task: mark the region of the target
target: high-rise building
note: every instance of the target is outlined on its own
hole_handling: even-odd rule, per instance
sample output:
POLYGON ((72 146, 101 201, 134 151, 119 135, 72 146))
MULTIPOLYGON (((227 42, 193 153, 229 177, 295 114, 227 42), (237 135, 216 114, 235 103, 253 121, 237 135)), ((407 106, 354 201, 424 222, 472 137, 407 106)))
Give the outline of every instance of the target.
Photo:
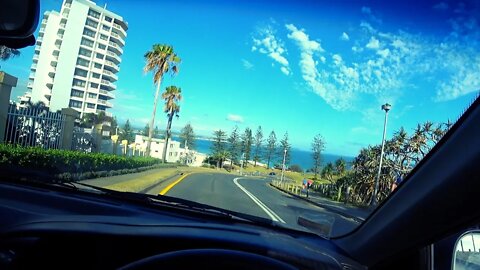
POLYGON ((113 91, 117 88, 114 83, 118 80, 116 73, 118 72, 128 27, 122 17, 88 0, 64 0, 60 13, 55 11, 49 11, 44 13, 36 45, 28 83, 32 102, 42 101, 53 111, 68 107, 75 109, 82 115, 86 113, 98 113, 113 107, 111 100, 115 98, 113 91))

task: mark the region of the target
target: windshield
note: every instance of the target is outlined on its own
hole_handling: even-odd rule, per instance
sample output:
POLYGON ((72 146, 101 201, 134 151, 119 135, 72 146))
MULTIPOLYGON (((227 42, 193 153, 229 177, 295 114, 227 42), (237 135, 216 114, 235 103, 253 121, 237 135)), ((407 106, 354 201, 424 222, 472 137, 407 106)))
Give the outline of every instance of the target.
POLYGON ((3 92, 0 107, 9 109, 2 113, 0 155, 2 178, 49 182, 76 182, 112 190, 173 197, 218 208, 263 218, 279 226, 315 232, 328 237, 347 233, 363 222, 374 209, 408 178, 408 174, 441 138, 477 95, 480 88, 479 4, 475 1, 338 1, 255 1, 108 1, 66 0, 62 1, 43 1, 35 45, 19 50, 0 47, 3 92))

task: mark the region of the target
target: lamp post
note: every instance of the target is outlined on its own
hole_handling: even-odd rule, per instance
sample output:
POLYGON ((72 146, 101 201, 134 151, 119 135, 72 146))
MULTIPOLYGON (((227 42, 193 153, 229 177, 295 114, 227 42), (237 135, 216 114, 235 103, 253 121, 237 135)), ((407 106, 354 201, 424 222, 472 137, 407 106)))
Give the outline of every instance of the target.
POLYGON ((285 147, 284 152, 284 153, 282 165, 281 181, 281 183, 283 183, 284 175, 285 167, 285 163, 287 150, 285 147))
POLYGON ((390 104, 387 103, 383 105, 382 104, 381 109, 385 111, 384 125, 382 141, 381 147, 381 151, 379 165, 376 180, 375 182, 374 193, 373 193, 370 205, 373 207, 377 205, 378 201, 378 194, 379 184, 381 173, 383 159, 385 140, 387 123, 388 117, 388 113, 391 108, 390 104))

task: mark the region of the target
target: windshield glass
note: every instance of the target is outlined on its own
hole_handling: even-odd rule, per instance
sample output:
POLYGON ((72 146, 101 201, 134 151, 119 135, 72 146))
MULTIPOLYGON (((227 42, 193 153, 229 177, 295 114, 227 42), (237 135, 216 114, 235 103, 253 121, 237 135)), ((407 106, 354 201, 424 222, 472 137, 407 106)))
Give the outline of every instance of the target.
POLYGON ((439 140, 478 93, 480 86, 479 4, 475 1, 337 1, 220 1, 108 1, 67 0, 42 2, 35 45, 19 50, 0 47, 2 82, 1 108, 9 108, 2 112, 0 155, 2 179, 77 182, 113 190, 174 197, 263 218, 280 226, 319 233, 327 237, 345 234, 363 222, 375 207, 392 193, 439 140))

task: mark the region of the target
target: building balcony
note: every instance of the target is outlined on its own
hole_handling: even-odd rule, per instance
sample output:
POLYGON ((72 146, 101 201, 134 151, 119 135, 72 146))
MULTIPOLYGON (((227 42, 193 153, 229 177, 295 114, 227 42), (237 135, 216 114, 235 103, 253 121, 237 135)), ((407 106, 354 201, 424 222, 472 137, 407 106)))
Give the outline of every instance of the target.
POLYGON ((37 64, 32 64, 31 66, 31 70, 34 71, 36 70, 37 66, 37 64))
POLYGON ((109 45, 108 49, 113 51, 119 55, 123 54, 123 49, 117 44, 115 42, 109 41, 109 45))
POLYGON ((102 78, 101 83, 101 84, 108 87, 111 91, 116 90, 116 85, 107 80, 103 80, 102 78))
POLYGON ((100 89, 99 92, 99 94, 105 96, 110 99, 114 99, 115 97, 115 95, 109 91, 104 90, 100 89))
POLYGON ((113 107, 113 104, 105 100, 99 99, 98 99, 97 103, 105 106, 111 108, 113 107))
POLYGON ((105 60, 104 65, 105 63, 105 67, 109 67, 113 69, 116 72, 120 71, 119 70, 119 66, 115 64, 115 63, 111 61, 105 60))
POLYGON ((109 112, 105 112, 107 111, 97 109, 96 112, 98 114, 102 112, 106 114, 105 115, 109 117, 113 117, 113 114, 109 112))
POLYGON ((106 58, 107 60, 112 61, 116 64, 119 64, 121 61, 120 57, 115 53, 110 51, 107 51, 106 58))
POLYGON ((125 42, 123 38, 118 34, 114 32, 112 32, 110 37, 110 41, 111 40, 117 43, 123 47, 125 44, 125 42))
POLYGON ((112 72, 107 70, 103 70, 103 75, 109 77, 115 81, 119 80, 118 79, 118 76, 116 75, 112 72))
POLYGON ((114 22, 113 25, 114 28, 118 30, 119 30, 120 33, 123 34, 124 37, 128 36, 127 35, 127 34, 124 28, 122 27, 118 24, 114 22))

